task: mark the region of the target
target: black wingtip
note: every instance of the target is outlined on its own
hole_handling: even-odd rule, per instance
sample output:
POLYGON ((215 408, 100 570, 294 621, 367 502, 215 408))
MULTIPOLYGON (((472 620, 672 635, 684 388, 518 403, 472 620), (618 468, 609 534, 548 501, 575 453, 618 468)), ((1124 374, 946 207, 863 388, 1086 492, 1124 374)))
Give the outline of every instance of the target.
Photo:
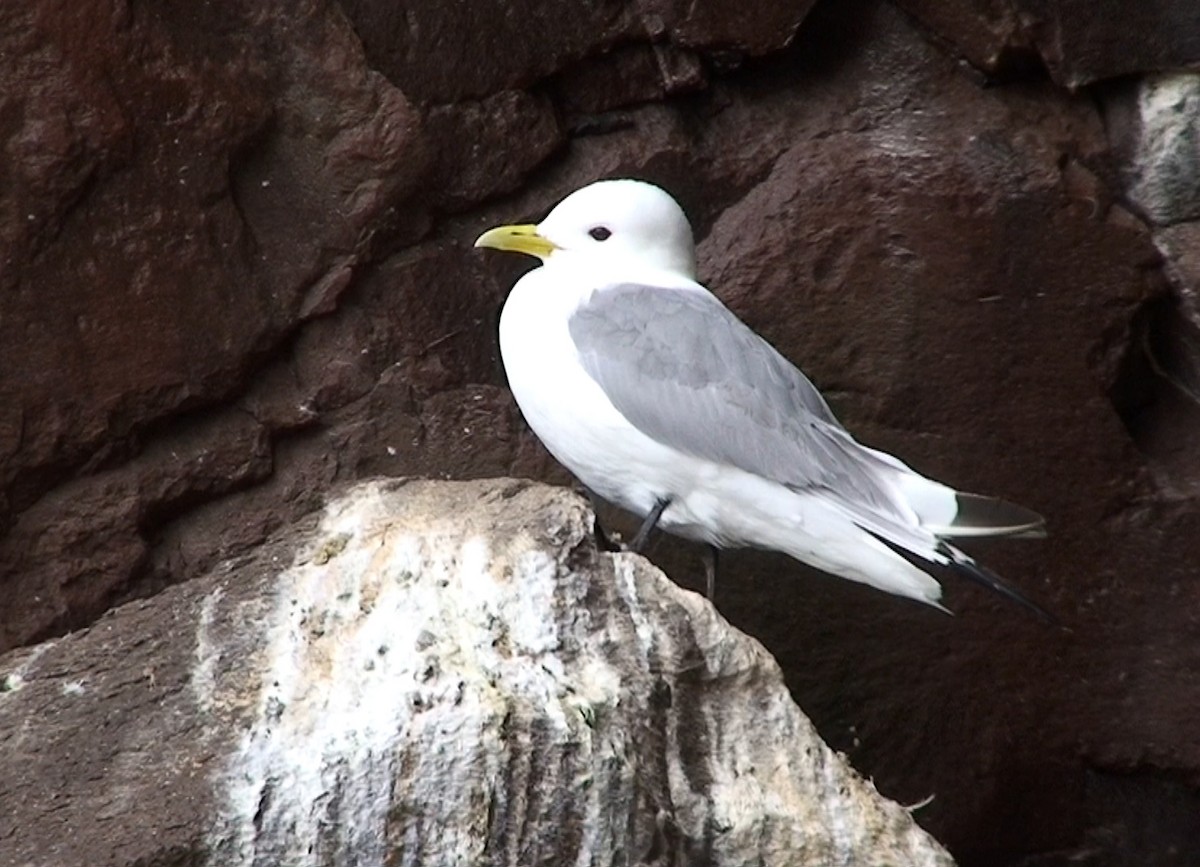
POLYGON ((1043 538, 1047 535, 1045 519, 1039 514, 1025 507, 1002 499, 963 492, 956 492, 957 512, 952 525, 945 534, 951 536, 1006 536, 1014 538, 1043 538))
POLYGON ((974 561, 958 550, 944 544, 939 547, 939 552, 949 557, 951 569, 963 577, 989 589, 1029 610, 1043 622, 1051 626, 1061 626, 1061 622, 1052 614, 1038 605, 1005 582, 999 575, 974 561))

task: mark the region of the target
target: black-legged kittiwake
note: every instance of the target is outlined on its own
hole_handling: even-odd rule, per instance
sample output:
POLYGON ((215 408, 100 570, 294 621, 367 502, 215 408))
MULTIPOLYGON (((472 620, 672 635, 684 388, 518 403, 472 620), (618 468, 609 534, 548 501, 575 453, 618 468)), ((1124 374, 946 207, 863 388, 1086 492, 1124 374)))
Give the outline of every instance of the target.
POLYGON ((948 567, 1042 613, 1039 608, 945 540, 952 537, 1044 535, 1044 520, 1036 513, 1005 501, 960 492, 923 476, 892 456, 859 444, 840 424, 812 382, 695 279, 694 240, 681 207, 662 189, 639 180, 597 181, 569 195, 539 224, 502 226, 481 234, 475 246, 532 254, 544 263, 517 281, 503 308, 499 331, 501 353, 513 395, 531 428, 555 457, 596 494, 645 519, 636 541, 642 542, 653 527, 717 547, 753 547, 779 551, 826 572, 939 607, 941 585, 919 565, 948 567))

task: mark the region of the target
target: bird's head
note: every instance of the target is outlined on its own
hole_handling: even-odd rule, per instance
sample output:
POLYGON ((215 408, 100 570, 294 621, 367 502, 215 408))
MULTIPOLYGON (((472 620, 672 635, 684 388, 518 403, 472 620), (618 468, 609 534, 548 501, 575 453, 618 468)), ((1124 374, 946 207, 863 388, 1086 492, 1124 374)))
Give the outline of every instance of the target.
POLYGON ((486 232, 476 240, 475 246, 523 253, 535 256, 546 262, 559 257, 575 259, 593 258, 598 262, 612 263, 621 260, 641 266, 662 269, 694 280, 695 274, 695 253, 691 227, 683 211, 673 198, 657 186, 637 180, 620 179, 595 182, 576 191, 565 198, 538 224, 500 226, 486 232))

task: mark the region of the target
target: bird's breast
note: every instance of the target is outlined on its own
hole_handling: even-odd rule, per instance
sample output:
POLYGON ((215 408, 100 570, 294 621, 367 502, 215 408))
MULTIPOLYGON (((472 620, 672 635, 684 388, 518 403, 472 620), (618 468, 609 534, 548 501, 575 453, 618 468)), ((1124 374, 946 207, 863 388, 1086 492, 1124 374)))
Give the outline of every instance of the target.
POLYGON ((568 320, 586 293, 556 284, 552 269, 542 268, 527 274, 512 290, 500 318, 500 349, 510 388, 529 426, 554 457, 590 488, 607 499, 634 511, 648 511, 668 480, 657 479, 665 463, 661 446, 636 429, 618 412, 600 386, 584 370, 568 326, 568 320))

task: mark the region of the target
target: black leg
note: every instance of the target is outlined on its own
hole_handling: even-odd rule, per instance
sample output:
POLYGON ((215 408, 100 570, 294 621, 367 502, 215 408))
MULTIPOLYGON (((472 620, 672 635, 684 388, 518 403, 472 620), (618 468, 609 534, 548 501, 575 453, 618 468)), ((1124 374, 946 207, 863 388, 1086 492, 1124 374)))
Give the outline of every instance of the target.
POLYGON ((651 533, 656 526, 663 512, 671 504, 671 497, 657 499, 654 506, 643 522, 633 539, 628 546, 627 550, 638 553, 646 543, 651 533))
POLYGON ((705 569, 706 587, 706 596, 710 602, 714 601, 715 593, 715 585, 719 554, 719 549, 712 545, 707 545, 703 557, 702 557, 705 569))

